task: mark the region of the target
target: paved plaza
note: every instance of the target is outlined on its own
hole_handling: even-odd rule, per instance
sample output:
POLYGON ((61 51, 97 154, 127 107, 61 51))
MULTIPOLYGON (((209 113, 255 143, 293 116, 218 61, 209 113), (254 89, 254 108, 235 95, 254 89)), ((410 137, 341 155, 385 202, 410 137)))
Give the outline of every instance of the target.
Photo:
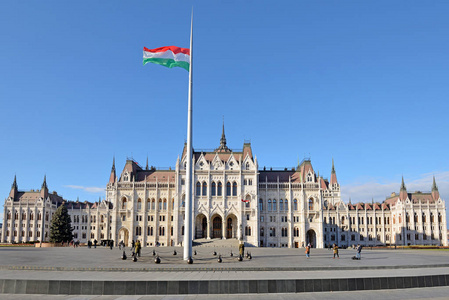
POLYGON ((121 260, 122 251, 117 248, 112 249, 101 247, 94 248, 80 247, 46 248, 0 247, 0 291, 13 297, 17 294, 82 294, 119 295, 128 295, 126 291, 132 290, 133 299, 141 299, 136 295, 155 294, 205 294, 241 294, 242 299, 249 299, 247 294, 281 294, 285 296, 293 292, 322 292, 337 291, 351 294, 350 290, 376 290, 420 287, 425 288, 443 288, 449 284, 449 251, 439 250, 426 250, 362 249, 362 260, 351 260, 356 251, 349 249, 340 249, 340 259, 333 259, 332 251, 325 249, 312 249, 311 258, 306 259, 304 249, 272 248, 246 248, 253 255, 251 260, 246 258, 241 262, 237 261, 237 249, 227 248, 197 247, 193 265, 188 265, 182 258, 182 248, 176 247, 144 248, 137 262, 131 261, 129 248, 125 249, 128 260, 121 260), (161 264, 155 264, 153 250, 161 257, 161 264), (217 263, 217 257, 222 254, 223 263, 217 263))

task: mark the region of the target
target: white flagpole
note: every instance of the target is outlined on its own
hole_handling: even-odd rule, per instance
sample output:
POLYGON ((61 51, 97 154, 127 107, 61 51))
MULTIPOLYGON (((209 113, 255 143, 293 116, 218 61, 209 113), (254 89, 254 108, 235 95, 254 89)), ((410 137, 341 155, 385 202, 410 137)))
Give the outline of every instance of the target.
POLYGON ((193 7, 192 10, 191 22, 190 43, 190 55, 189 78, 188 108, 187 140, 187 148, 186 185, 186 204, 185 208, 184 239, 184 260, 188 260, 192 255, 192 187, 192 80, 193 58, 193 7))

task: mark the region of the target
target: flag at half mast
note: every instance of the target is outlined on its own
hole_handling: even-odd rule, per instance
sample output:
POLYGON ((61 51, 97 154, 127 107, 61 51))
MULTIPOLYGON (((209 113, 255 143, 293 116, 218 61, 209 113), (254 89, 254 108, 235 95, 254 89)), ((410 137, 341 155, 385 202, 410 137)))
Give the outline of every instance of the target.
POLYGON ((168 67, 168 68, 179 67, 183 68, 188 71, 190 66, 190 49, 186 48, 182 48, 174 46, 167 46, 165 47, 161 47, 154 49, 143 48, 143 65, 151 62, 157 64, 168 67))

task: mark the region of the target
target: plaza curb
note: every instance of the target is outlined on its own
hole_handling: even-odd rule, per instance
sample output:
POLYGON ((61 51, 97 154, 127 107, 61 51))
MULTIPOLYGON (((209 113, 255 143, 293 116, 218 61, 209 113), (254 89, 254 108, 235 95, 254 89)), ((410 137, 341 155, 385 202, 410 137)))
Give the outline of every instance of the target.
POLYGON ((384 277, 350 278, 312 279, 258 280, 197 280, 187 281, 183 280, 165 281, 101 281, 57 280, 32 280, 10 279, 0 279, 0 294, 21 294, 84 295, 178 295, 201 294, 250 294, 319 292, 394 289, 425 288, 449 285, 449 274, 442 275, 416 276, 384 277))

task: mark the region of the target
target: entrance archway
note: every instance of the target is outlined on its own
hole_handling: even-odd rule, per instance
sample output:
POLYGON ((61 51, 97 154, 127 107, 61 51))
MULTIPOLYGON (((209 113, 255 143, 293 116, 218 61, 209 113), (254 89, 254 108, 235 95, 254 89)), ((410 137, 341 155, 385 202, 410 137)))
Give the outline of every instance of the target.
POLYGON ((306 245, 310 243, 312 247, 312 248, 316 248, 316 234, 314 230, 312 229, 311 229, 307 231, 306 238, 306 245))
POLYGON ((123 228, 120 229, 119 233, 119 237, 118 242, 123 241, 126 247, 128 246, 129 234, 129 233, 128 229, 127 229, 123 227, 123 228))
POLYGON ((237 219, 235 215, 231 214, 232 215, 228 215, 226 221, 226 238, 237 238, 237 230, 238 226, 237 223, 237 219))
POLYGON ((222 238, 222 218, 219 216, 217 216, 213 218, 213 238, 222 238))
POLYGON ((207 218, 204 214, 200 214, 196 217, 195 224, 195 238, 206 238, 207 236, 207 218))

